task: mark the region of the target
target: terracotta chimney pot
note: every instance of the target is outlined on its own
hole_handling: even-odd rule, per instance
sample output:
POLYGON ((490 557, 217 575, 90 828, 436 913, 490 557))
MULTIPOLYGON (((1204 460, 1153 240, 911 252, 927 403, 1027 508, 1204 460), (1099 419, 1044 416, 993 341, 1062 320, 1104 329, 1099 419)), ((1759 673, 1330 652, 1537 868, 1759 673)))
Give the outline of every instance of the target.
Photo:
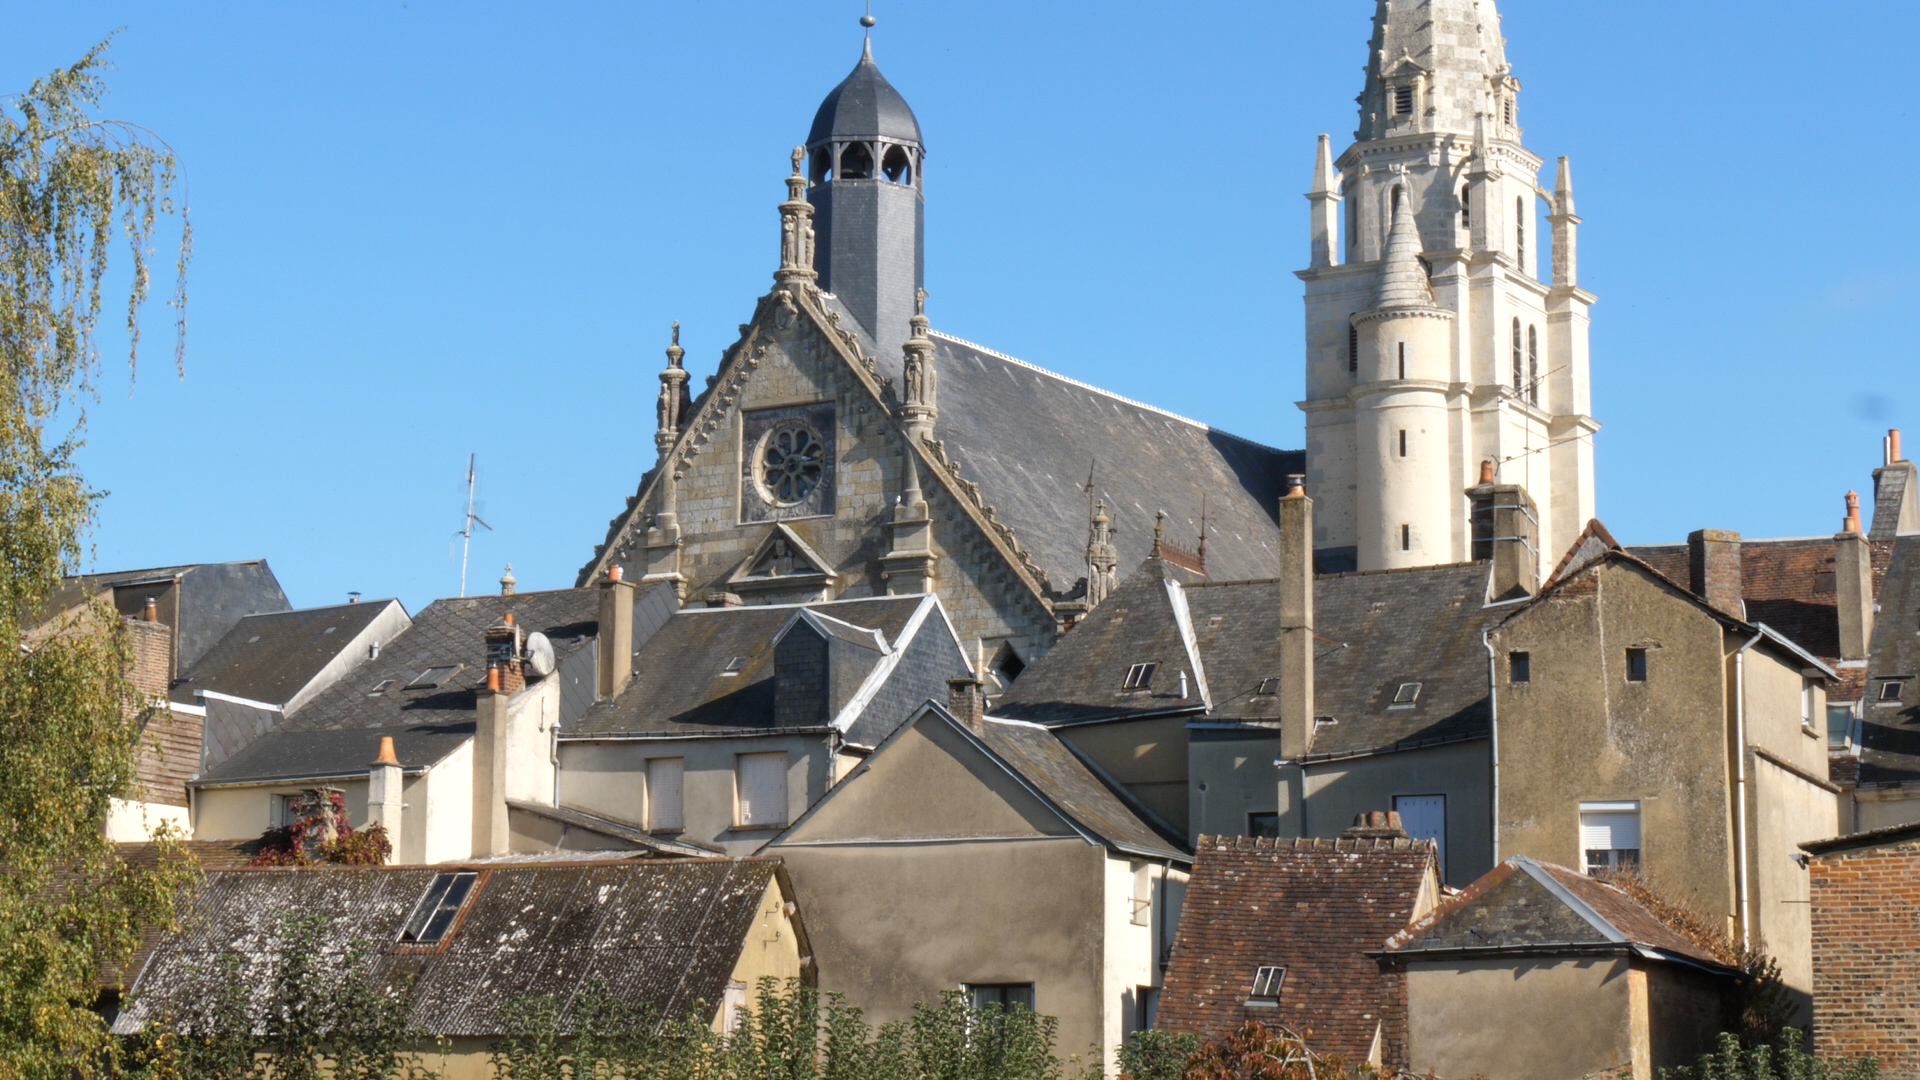
POLYGON ((148 622, 158 622, 157 605, 156 597, 146 597, 142 613, 142 620, 148 622))
POLYGON ((1479 484, 1484 485, 1491 485, 1496 482, 1495 471, 1495 463, 1490 459, 1484 459, 1481 464, 1479 484))
POLYGON ((399 765, 392 736, 382 736, 377 757, 370 764, 374 766, 399 765))
POLYGON ((1843 532, 1857 534, 1863 532, 1859 512, 1859 497, 1855 491, 1849 490, 1846 495, 1845 500, 1847 513, 1843 523, 1843 532))
POLYGON ((488 669, 487 684, 487 690, 491 693, 499 693, 501 688, 501 673, 499 667, 490 665, 488 669))

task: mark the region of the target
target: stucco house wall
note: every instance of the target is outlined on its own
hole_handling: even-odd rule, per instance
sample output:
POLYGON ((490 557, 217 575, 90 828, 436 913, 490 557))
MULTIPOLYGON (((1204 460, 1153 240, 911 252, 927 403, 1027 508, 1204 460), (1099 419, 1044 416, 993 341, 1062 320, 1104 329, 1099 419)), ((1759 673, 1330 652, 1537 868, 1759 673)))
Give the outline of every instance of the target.
POLYGON ((1281 750, 1278 730, 1195 726, 1189 733, 1187 751, 1192 780, 1188 792, 1189 843, 1196 842, 1198 836, 1248 836, 1250 815, 1278 812, 1279 772, 1273 764, 1281 750))
POLYGON ((1617 1065, 1634 1065, 1634 1016, 1644 1008, 1644 995, 1638 1001, 1627 959, 1619 957, 1573 958, 1545 957, 1408 963, 1406 967, 1411 1072, 1450 1078, 1478 1076, 1525 1078, 1529 1080, 1574 1080, 1617 1065))
POLYGON ((1489 787, 1491 765, 1488 741, 1476 740, 1440 746, 1315 763, 1305 765, 1305 818, 1301 835, 1312 837, 1336 837, 1353 824, 1356 814, 1393 810, 1395 795, 1445 795, 1446 839, 1441 867, 1444 881, 1462 887, 1492 868, 1489 787))
POLYGON ((650 830, 646 766, 650 759, 683 758, 683 829, 673 834, 684 841, 715 846, 732 855, 751 854, 806 811, 830 787, 832 761, 826 733, 787 734, 772 732, 766 735, 676 739, 572 740, 558 744, 561 766, 559 804, 650 830), (737 764, 741 754, 783 752, 788 754, 788 811, 785 822, 768 827, 744 828, 738 825, 737 764))

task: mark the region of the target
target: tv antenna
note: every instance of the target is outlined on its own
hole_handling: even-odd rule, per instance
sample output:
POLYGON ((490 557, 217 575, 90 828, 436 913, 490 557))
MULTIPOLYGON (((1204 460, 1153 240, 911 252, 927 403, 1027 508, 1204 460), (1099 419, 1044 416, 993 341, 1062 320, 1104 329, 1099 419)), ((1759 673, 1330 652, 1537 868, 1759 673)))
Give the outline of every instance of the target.
POLYGON ((469 466, 466 478, 468 495, 465 517, 463 527, 457 534, 463 537, 461 580, 459 596, 464 599, 467 582, 468 560, 473 527, 476 523, 492 532, 493 528, 475 513, 474 504, 477 453, 470 453, 469 466))

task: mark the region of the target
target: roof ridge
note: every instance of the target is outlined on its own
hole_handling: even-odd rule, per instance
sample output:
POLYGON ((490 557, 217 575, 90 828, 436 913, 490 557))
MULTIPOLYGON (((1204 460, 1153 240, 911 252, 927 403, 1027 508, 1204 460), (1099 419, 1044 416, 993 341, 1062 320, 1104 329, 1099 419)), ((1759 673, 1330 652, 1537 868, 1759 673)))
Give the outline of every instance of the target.
POLYGON ((1027 369, 1036 373, 1103 396, 1180 422, 1251 446, 1277 453, 1294 452, 1231 433, 1156 406, 1145 403, 1090 384, 943 331, 929 330, 929 337, 941 338, 1027 369))
POLYGON ((1437 846, 1434 841, 1402 837, 1250 837, 1201 834, 1195 851, 1246 851, 1250 850, 1355 852, 1362 851, 1414 851, 1437 846))

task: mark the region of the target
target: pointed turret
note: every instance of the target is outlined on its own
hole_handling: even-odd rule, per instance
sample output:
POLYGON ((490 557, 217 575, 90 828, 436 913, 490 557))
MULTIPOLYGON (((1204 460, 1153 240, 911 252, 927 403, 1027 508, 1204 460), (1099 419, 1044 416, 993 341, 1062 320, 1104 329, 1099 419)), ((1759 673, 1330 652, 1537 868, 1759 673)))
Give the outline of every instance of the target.
POLYGON ((1400 187, 1392 196, 1395 207, 1385 252, 1380 264, 1379 275, 1371 311, 1423 309, 1435 307, 1435 298, 1427 272, 1420 259, 1423 249, 1420 234, 1414 219, 1411 193, 1400 187))
POLYGON ((1576 215, 1568 157, 1562 155, 1558 160, 1556 186, 1553 196, 1553 210, 1548 219, 1553 230, 1553 285, 1557 287, 1577 287, 1577 229, 1581 219, 1576 215))
POLYGON ((1329 135, 1321 134, 1318 140, 1313 186, 1307 197, 1312 206, 1312 221, 1310 266, 1314 268, 1332 267, 1338 263, 1338 206, 1342 197, 1338 191, 1339 177, 1333 163, 1329 135))

